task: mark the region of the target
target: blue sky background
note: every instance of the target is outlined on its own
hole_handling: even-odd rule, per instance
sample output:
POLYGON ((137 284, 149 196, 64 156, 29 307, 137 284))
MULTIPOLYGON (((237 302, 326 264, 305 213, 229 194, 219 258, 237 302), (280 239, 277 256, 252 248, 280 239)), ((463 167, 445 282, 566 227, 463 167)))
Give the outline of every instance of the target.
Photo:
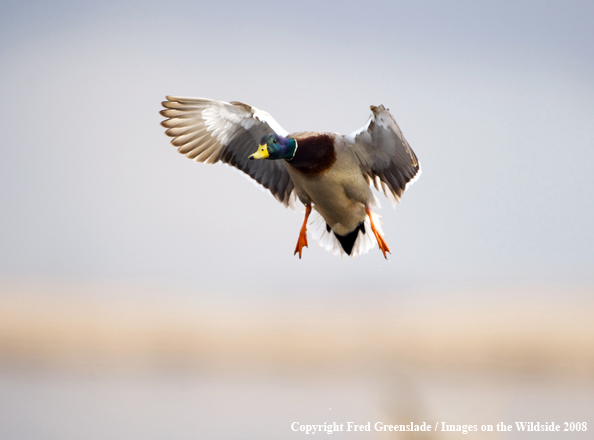
POLYGON ((337 297, 404 297, 413 293, 493 285, 534 285, 591 286, 594 261, 594 133, 594 5, 589 2, 504 1, 490 2, 61 2, 0 2, 0 130, 2 134, 0 153, 0 277, 7 278, 169 286, 209 294, 337 297), (388 264, 377 249, 361 258, 342 260, 324 251, 312 240, 301 261, 292 256, 303 214, 287 210, 228 166, 196 164, 177 154, 159 124, 160 103, 166 94, 243 101, 270 112, 286 130, 356 131, 367 120, 370 104, 389 107, 423 165, 423 175, 393 211, 386 199, 380 212, 392 254, 388 264))

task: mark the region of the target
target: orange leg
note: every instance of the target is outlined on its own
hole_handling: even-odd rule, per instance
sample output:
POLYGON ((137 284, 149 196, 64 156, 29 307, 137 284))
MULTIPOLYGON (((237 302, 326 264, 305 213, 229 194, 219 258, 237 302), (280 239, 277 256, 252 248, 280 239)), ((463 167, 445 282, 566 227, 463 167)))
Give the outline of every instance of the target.
POLYGON ((383 253, 383 254, 386 260, 387 259, 386 252, 391 253, 389 248, 387 244, 383 238, 376 229, 374 225, 371 210, 369 207, 366 207, 366 212, 369 217, 370 221, 371 228, 375 236, 378 243, 380 249, 383 253))
POLYGON ((307 235, 306 233, 307 229, 306 229, 308 218, 311 213, 312 208, 311 205, 306 205, 305 217, 299 236, 297 244, 295 250, 294 255, 298 253, 301 260, 302 252, 302 247, 308 247, 307 235))

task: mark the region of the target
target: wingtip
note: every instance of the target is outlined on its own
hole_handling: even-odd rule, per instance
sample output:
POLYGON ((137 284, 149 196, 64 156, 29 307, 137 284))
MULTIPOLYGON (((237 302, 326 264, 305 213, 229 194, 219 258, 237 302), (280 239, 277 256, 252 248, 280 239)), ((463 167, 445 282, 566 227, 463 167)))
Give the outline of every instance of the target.
POLYGON ((382 111, 386 111, 385 105, 381 104, 377 106, 373 105, 370 106, 370 110, 374 113, 378 113, 382 111))
POLYGON ((420 161, 416 161, 418 162, 418 170, 415 174, 412 179, 407 182, 405 186, 405 191, 411 186, 418 181, 421 176, 422 172, 421 164, 420 161))

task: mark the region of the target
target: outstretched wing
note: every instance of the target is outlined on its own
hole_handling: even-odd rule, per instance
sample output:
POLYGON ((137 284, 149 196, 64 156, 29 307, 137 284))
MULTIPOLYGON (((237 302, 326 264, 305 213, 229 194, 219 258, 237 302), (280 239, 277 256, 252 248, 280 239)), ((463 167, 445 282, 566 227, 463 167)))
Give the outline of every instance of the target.
POLYGON ((372 114, 364 127, 344 137, 345 141, 355 154, 358 159, 363 173, 369 183, 373 183, 377 190, 382 189, 385 195, 394 203, 400 199, 407 186, 417 180, 421 173, 421 168, 418 159, 403 135, 398 125, 390 113, 381 104, 379 107, 371 106, 372 114))
POLYGON ((160 124, 167 129, 165 133, 174 139, 170 143, 178 148, 178 152, 198 162, 214 163, 221 161, 235 167, 247 174, 270 191, 278 201, 288 207, 294 186, 282 160, 255 160, 251 161, 247 158, 255 152, 263 135, 275 133, 284 136, 288 134, 268 113, 239 102, 230 103, 201 98, 190 98, 167 96, 167 100, 161 104, 166 108, 159 113, 167 119, 160 124))

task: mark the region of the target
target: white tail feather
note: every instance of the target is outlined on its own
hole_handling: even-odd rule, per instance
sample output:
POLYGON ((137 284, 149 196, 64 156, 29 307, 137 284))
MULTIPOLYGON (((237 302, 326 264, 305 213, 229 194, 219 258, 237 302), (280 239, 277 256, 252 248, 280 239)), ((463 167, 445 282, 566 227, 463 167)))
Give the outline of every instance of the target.
MULTIPOLYGON (((310 217, 308 230, 310 230, 312 237, 318 241, 320 246, 335 255, 339 255, 343 258, 346 254, 340 243, 332 231, 328 232, 325 221, 320 214, 313 210, 310 217)), ((364 223, 366 233, 359 231, 358 235, 353 247, 351 258, 367 253, 371 249, 376 246, 376 240, 371 228, 369 217, 366 217, 364 223)), ((373 221, 376 229, 383 238, 384 235, 381 226, 380 216, 372 211, 373 221)))

